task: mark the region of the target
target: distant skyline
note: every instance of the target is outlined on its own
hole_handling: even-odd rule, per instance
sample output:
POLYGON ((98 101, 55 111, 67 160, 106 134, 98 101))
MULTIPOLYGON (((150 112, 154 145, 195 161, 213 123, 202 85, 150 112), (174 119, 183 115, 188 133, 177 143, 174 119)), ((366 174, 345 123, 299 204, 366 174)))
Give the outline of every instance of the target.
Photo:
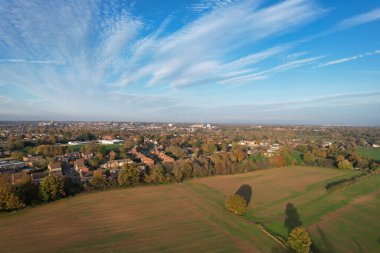
POLYGON ((339 125, 380 125, 380 2, 369 0, 360 1, 296 0, 283 1, 225 0, 186 0, 86 1, 0 0, 0 120, 43 120, 177 122, 339 125))

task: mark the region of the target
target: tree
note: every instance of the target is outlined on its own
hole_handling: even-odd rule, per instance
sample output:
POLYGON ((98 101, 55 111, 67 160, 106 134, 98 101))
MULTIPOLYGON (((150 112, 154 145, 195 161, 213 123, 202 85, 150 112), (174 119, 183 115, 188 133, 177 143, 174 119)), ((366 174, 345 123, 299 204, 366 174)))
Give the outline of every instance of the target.
POLYGON ((148 183, 152 183, 157 184, 165 183, 166 181, 165 171, 161 164, 160 164, 153 166, 153 167, 151 171, 150 175, 146 175, 145 177, 145 181, 148 183))
POLYGON ((245 199, 241 196, 236 194, 231 196, 226 200, 225 205, 225 207, 230 211, 237 215, 241 215, 242 214, 246 211, 247 207, 247 203, 245 199))
POLYGON ((60 198, 65 196, 64 185, 63 181, 58 177, 50 175, 48 175, 42 180, 39 187, 39 191, 41 199, 46 202, 55 200, 60 199, 60 198))
POLYGON ((309 253, 310 251, 310 247, 312 243, 311 238, 307 231, 306 231, 301 227, 296 227, 290 233, 287 241, 289 246, 294 252, 299 253, 309 253))
POLYGON ((98 158, 96 157, 94 158, 89 160, 89 165, 90 163, 91 167, 96 168, 99 166, 100 162, 98 158))
POLYGON ((344 170, 352 170, 353 168, 352 164, 347 160, 342 160, 338 162, 338 168, 344 170))
POLYGON ((133 164, 125 164, 127 165, 123 165, 123 167, 118 176, 118 182, 120 186, 127 186, 127 187, 136 185, 139 183, 140 179, 140 171, 139 171, 137 166, 133 164))
POLYGON ((315 160, 315 158, 313 154, 309 151, 305 153, 303 157, 305 163, 313 163, 315 160))
POLYGON ((25 205, 19 198, 16 193, 16 189, 15 188, 12 184, 11 182, 11 178, 9 176, 1 175, 0 176, 0 211, 10 211, 19 209, 24 207, 25 205))
POLYGON ((34 184, 30 177, 31 176, 24 176, 21 181, 21 182, 16 188, 18 195, 22 201, 26 205, 36 205, 39 201, 38 191, 38 187, 34 184))
POLYGON ((184 177, 184 175, 181 169, 181 167, 175 164, 173 168, 173 170, 174 176, 176 180, 178 183, 183 181, 184 177))
POLYGON ((92 186, 93 186, 95 190, 103 190, 107 188, 108 184, 106 177, 103 174, 103 170, 101 169, 97 169, 99 170, 94 171, 93 177, 91 178, 90 182, 92 186))

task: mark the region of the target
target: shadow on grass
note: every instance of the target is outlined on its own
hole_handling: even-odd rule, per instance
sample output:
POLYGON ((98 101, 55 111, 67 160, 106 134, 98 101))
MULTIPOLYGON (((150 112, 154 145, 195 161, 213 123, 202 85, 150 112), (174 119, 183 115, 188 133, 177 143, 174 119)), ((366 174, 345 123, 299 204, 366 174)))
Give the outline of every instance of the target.
POLYGON ((244 198, 246 200, 247 206, 248 206, 251 200, 252 196, 252 187, 250 185, 246 184, 245 184, 241 186, 240 187, 235 194, 240 196, 244 198))
POLYGON ((323 230, 319 227, 318 226, 317 231, 321 239, 322 243, 324 246, 325 250, 323 250, 319 248, 314 244, 313 243, 311 247, 312 251, 312 252, 319 253, 335 253, 336 251, 332 243, 331 243, 326 235, 323 230))
POLYGON ((271 252, 272 253, 290 253, 291 251, 287 249, 281 248, 283 247, 277 246, 279 247, 272 247, 271 252))
POLYGON ((296 227, 298 227, 302 226, 303 223, 302 222, 299 214, 298 213, 297 208, 291 203, 287 203, 285 211, 285 219, 284 224, 286 228, 287 228, 289 233, 296 227))

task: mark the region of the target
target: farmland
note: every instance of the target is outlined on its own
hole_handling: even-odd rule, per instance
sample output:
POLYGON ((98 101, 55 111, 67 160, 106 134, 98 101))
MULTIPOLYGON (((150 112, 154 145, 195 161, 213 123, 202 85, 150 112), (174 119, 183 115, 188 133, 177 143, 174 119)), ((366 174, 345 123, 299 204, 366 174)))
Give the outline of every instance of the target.
POLYGON ((362 180, 346 188, 327 193, 324 187, 326 183, 339 179, 352 177, 360 172, 348 172, 335 169, 299 166, 272 169, 242 174, 202 178, 184 182, 186 183, 113 190, 90 194, 84 194, 34 208, 30 208, 0 216, 0 243, 3 252, 81 252, 85 251, 96 252, 266 252, 284 252, 280 244, 257 227, 254 223, 260 223, 273 234, 286 237, 288 229, 284 226, 285 210, 288 203, 292 203, 299 215, 304 227, 311 233, 314 243, 314 252, 374 252, 380 247, 378 233, 380 226, 377 218, 380 211, 380 174, 362 180), (224 211, 224 202, 227 196, 235 193, 242 185, 249 185, 252 189, 248 210, 242 220, 224 211), (14 238, 22 238, 21 244, 14 238))
POLYGON ((268 252, 280 246, 267 235, 255 227, 229 214, 222 209, 214 206, 188 190, 180 184, 117 190, 84 195, 59 201, 43 206, 3 215, 0 219, 0 244, 3 252, 133 252, 268 252))
POLYGON ((380 148, 370 147, 357 147, 357 150, 359 154, 363 157, 374 160, 379 162, 380 160, 380 148))
POLYGON ((284 225, 286 207, 289 202, 294 206, 304 226, 311 232, 314 242, 314 252, 372 252, 380 247, 377 236, 380 225, 377 221, 380 208, 380 191, 378 186, 380 182, 380 175, 376 175, 358 182, 344 189, 335 192, 327 193, 324 187, 326 183, 343 178, 349 178, 358 172, 345 172, 334 169, 307 167, 287 167, 245 174, 200 179, 186 183, 190 188, 222 207, 224 199, 229 195, 234 194, 241 185, 247 184, 252 187, 252 197, 245 218, 251 221, 261 223, 271 232, 286 238, 288 230, 284 225))

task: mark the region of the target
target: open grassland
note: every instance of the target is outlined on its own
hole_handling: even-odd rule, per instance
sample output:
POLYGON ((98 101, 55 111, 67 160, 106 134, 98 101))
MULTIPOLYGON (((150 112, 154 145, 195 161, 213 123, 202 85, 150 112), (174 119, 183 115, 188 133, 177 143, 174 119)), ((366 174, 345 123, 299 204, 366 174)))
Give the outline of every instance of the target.
POLYGON ((357 150, 360 155, 365 158, 371 159, 375 161, 380 162, 380 148, 370 147, 358 147, 357 150))
POLYGON ((326 183, 343 178, 348 178, 359 173, 341 171, 333 169, 310 167, 286 167, 244 174, 199 179, 186 183, 187 187, 222 207, 227 196, 234 194, 241 186, 247 184, 252 187, 252 194, 247 213, 244 215, 246 219, 263 224, 271 232, 286 239, 288 231, 284 223, 286 206, 289 202, 294 206, 304 226, 311 232, 314 242, 314 252, 380 252, 380 197, 380 174, 362 180, 346 188, 336 191, 327 193, 324 187, 326 183))
POLYGON ((0 252, 265 252, 278 251, 282 247, 255 226, 226 212, 221 208, 212 204, 180 184, 145 187, 130 189, 123 189, 84 195, 62 200, 46 205, 0 216, 0 252))

